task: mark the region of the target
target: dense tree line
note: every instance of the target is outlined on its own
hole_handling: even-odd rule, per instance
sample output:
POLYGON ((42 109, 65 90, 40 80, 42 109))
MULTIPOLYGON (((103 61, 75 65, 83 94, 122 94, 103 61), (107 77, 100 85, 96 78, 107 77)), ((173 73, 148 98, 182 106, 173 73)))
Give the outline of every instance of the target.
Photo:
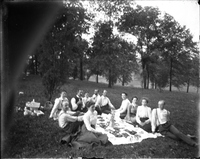
POLYGON ((185 26, 181 26, 173 17, 166 13, 162 13, 158 8, 148 7, 142 7, 133 3, 129 3, 125 0, 121 1, 116 0, 100 1, 87 1, 88 7, 86 7, 82 1, 66 1, 63 5, 63 9, 58 13, 56 21, 47 34, 36 52, 29 61, 28 69, 35 73, 40 73, 43 79, 43 84, 50 99, 55 90, 59 88, 62 84, 66 82, 69 77, 77 78, 81 80, 88 79, 92 75, 96 75, 98 84, 98 76, 101 75, 107 79, 109 87, 112 87, 117 81, 121 81, 123 86, 132 80, 132 73, 140 73, 142 78, 142 87, 146 89, 150 87, 160 90, 168 85, 171 92, 173 86, 179 88, 186 84, 188 93, 189 85, 199 87, 199 66, 198 47, 197 43, 193 42, 193 37, 190 32, 185 26), (90 42, 82 38, 83 33, 89 33, 90 27, 94 28, 94 35, 90 42), (123 37, 124 32, 133 36, 138 40, 130 42, 126 41, 123 37), (101 13, 104 15, 104 20, 95 21, 95 16, 101 13), (114 29, 118 29, 118 34, 114 33, 114 29), (88 10, 92 8, 92 12, 88 10))

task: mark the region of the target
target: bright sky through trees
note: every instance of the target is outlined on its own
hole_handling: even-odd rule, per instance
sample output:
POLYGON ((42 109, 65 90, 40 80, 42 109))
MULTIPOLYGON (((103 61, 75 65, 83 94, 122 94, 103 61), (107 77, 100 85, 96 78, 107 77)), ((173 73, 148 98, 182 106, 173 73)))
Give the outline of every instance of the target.
MULTIPOLYGON (((147 6, 158 7, 161 12, 165 12, 169 14, 174 17, 175 20, 183 26, 184 25, 189 29, 194 38, 192 39, 196 42, 200 41, 199 40, 200 30, 199 23, 200 25, 199 16, 199 6, 197 2, 197 0, 135 0, 134 2, 139 5, 143 6, 143 7, 147 6)), ((94 32, 94 28, 91 28, 90 31, 91 34, 89 35, 83 35, 83 39, 84 38, 88 40, 93 36, 94 32)), ((95 18, 95 20, 103 20, 104 18, 103 14, 98 14, 95 18)), ((134 40, 134 38, 129 36, 126 36, 127 40, 134 40)), ((91 12, 93 11, 91 7, 87 9, 91 12)), ((114 33, 117 33, 117 30, 114 29, 114 33)), ((84 4, 88 4, 87 0, 86 2, 85 0, 84 4)))
POLYGON ((200 30, 200 15, 199 8, 200 8, 197 0, 136 0, 135 2, 140 5, 144 7, 145 6, 149 6, 158 7, 160 11, 165 12, 169 14, 174 17, 174 19, 178 22, 183 26, 184 25, 189 29, 192 34, 194 38, 192 39, 196 42, 200 41, 199 40, 200 30))

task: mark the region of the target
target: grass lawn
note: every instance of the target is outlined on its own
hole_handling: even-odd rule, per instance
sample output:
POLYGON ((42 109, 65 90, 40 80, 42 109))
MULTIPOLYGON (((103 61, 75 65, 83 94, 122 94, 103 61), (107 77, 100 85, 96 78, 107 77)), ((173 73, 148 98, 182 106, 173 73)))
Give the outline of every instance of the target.
MULTIPOLYGON (((19 111, 13 117, 13 122, 8 135, 5 141, 3 157, 10 158, 57 158, 80 157, 84 157, 123 158, 185 158, 198 157, 198 148, 191 147, 184 143, 172 140, 172 139, 160 137, 155 139, 148 139, 144 140, 140 143, 105 147, 96 147, 92 149, 73 150, 65 145, 59 144, 59 139, 65 134, 58 126, 58 122, 48 118, 50 111, 44 111, 45 115, 37 117, 38 116, 23 116, 23 112, 19 111)), ((166 91, 160 92, 156 90, 146 90, 139 88, 134 88, 115 86, 112 88, 108 88, 106 84, 97 84, 93 82, 70 80, 68 84, 64 85, 63 88, 68 92, 68 99, 71 99, 76 93, 77 89, 82 89, 86 92, 89 92, 91 96, 95 88, 99 89, 101 93, 105 88, 108 92, 107 94, 113 104, 117 109, 120 105, 122 100, 121 95, 122 92, 127 92, 129 99, 135 95, 140 98, 144 96, 149 98, 149 106, 153 108, 157 107, 158 100, 162 99, 166 100, 166 107, 171 113, 171 120, 179 130, 186 134, 193 134, 198 135, 198 119, 199 112, 198 107, 199 97, 197 93, 173 92, 166 91)), ((17 96, 16 106, 24 107, 26 101, 32 101, 34 98, 36 102, 40 102, 42 106, 46 100, 44 96, 40 77, 36 76, 30 76, 23 80, 21 79, 18 84, 18 92, 23 91, 24 95, 17 96)), ((53 97, 54 99, 60 95, 58 94, 53 97)))

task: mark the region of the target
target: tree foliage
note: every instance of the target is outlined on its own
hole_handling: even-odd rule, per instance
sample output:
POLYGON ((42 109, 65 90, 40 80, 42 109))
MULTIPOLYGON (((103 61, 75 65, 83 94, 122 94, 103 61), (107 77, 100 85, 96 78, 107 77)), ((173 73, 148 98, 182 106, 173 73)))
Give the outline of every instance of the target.
POLYGON ((43 52, 39 57, 42 62, 40 66, 40 69, 42 76, 46 94, 49 94, 48 98, 50 98, 56 89, 64 83, 72 73, 74 68, 73 65, 77 62, 77 57, 82 56, 87 46, 86 42, 82 40, 77 41, 77 37, 81 35, 82 33, 87 31, 88 27, 88 23, 87 20, 89 19, 86 14, 84 9, 80 2, 74 2, 68 1, 62 5, 64 5, 62 9, 58 14, 57 18, 54 24, 50 29, 43 42, 42 43, 43 48, 43 52))
POLYGON ((122 86, 128 83, 132 80, 132 72, 138 73, 142 69, 141 75, 142 77, 143 87, 148 89, 150 84, 155 88, 162 89, 168 85, 171 92, 172 85, 178 88, 187 85, 189 92, 189 85, 195 85, 198 89, 199 85, 199 72, 197 71, 199 67, 198 58, 198 51, 197 44, 192 41, 193 37, 190 32, 185 26, 181 26, 173 17, 168 14, 160 12, 158 8, 150 7, 142 7, 133 3, 127 0, 116 0, 100 1, 92 0, 88 2, 91 8, 84 8, 84 1, 74 0, 66 0, 63 4, 63 9, 58 13, 56 21, 46 36, 41 45, 40 54, 36 55, 30 64, 31 68, 37 68, 36 72, 40 71, 46 90, 50 94, 66 81, 70 76, 82 80, 86 77, 88 79, 93 74, 97 75, 97 83, 99 74, 107 79, 110 88, 118 81, 122 82, 122 86), (82 34, 88 32, 91 26, 95 31, 91 43, 82 38, 82 34), (130 34, 136 38, 136 42, 134 41, 128 42, 120 36, 125 33, 130 34), (97 17, 101 12, 105 16, 103 21, 95 21, 95 13, 97 17), (92 7, 94 12, 89 11, 92 7), (118 29, 118 34, 114 31, 118 29), (34 59, 38 62, 33 63, 34 59))

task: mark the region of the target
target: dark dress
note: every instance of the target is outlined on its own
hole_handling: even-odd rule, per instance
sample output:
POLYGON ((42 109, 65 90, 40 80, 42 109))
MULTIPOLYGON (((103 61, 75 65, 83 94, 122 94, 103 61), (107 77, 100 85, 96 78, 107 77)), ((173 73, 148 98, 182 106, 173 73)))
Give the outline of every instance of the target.
MULTIPOLYGON (((80 134, 77 137, 72 143, 72 146, 76 148, 85 147, 90 147, 97 146, 102 145, 100 146, 105 146, 109 143, 110 144, 108 140, 108 138, 106 134, 95 133, 87 130, 87 129, 85 125, 84 123, 81 129, 81 130, 80 134)), ((94 127, 92 124, 91 126, 94 128, 94 127)))
MULTIPOLYGON (((75 129, 71 127, 70 128, 69 130, 71 130, 71 135, 68 131, 68 134, 63 138, 62 143, 67 143, 68 145, 77 149, 84 147, 88 147, 99 146, 99 145, 103 146, 112 145, 109 141, 107 136, 106 134, 96 133, 87 130, 87 129, 84 123, 82 125, 79 123, 74 123, 72 124, 76 127, 75 129)), ((92 128, 95 128, 94 125, 91 125, 92 128)))

